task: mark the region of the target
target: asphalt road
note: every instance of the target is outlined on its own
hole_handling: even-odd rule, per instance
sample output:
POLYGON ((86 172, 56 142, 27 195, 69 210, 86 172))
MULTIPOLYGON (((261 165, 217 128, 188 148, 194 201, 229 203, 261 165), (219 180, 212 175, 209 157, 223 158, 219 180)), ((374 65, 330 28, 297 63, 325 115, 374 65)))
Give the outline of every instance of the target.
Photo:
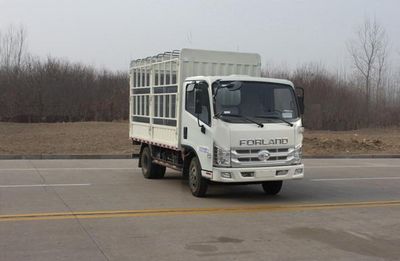
POLYGON ((169 171, 164 180, 144 180, 135 160, 24 160, 0 161, 0 260, 185 260, 400 260, 400 159, 328 159, 314 160, 305 160, 306 176, 303 180, 285 182, 280 195, 273 197, 264 195, 260 185, 234 186, 212 185, 206 198, 196 198, 191 195, 185 180, 181 179, 177 172, 169 171))

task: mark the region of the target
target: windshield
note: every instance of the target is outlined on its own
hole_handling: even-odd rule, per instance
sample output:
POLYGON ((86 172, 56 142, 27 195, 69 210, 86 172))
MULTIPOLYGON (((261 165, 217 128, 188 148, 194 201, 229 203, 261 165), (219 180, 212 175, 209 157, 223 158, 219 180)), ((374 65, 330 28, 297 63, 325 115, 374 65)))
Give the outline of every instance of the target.
MULTIPOLYGON (((234 122, 246 122, 246 120, 238 117, 229 117, 229 114, 235 115, 239 115, 252 118, 268 119, 271 120, 280 118, 289 121, 299 117, 295 95, 293 88, 289 85, 263 82, 242 82, 241 87, 239 88, 219 88, 217 92, 214 88, 215 101, 215 114, 223 116, 224 120, 234 122)), ((221 84, 227 84, 230 82, 221 82, 221 84)))

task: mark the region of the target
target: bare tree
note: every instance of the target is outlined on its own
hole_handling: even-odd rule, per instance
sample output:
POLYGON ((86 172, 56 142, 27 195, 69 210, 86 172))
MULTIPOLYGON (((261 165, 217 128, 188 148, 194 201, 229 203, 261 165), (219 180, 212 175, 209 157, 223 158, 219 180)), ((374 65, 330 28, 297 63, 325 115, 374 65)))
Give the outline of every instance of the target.
POLYGON ((26 54, 26 32, 23 26, 16 27, 12 25, 10 25, 7 30, 3 33, 0 32, 0 66, 3 66, 7 68, 14 67, 20 68, 25 54, 26 54))
POLYGON ((382 82, 384 75, 384 69, 387 62, 387 51, 388 41, 385 29, 375 19, 366 18, 363 24, 358 28, 355 39, 351 40, 348 44, 348 49, 357 72, 362 76, 365 90, 366 116, 367 125, 370 126, 370 111, 372 94, 372 89, 374 86, 377 94, 382 87, 382 82))

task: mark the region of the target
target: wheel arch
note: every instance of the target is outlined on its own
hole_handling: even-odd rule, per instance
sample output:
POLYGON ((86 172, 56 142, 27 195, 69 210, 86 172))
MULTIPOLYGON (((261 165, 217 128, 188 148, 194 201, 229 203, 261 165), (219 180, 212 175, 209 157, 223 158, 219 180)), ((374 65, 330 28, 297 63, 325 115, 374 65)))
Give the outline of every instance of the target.
MULTIPOLYGON (((185 145, 184 147, 183 145, 183 157, 182 155, 183 161, 183 174, 188 173, 189 166, 191 161, 193 157, 195 157, 199 158, 197 153, 195 149, 193 147, 185 145)), ((199 162, 201 168, 201 163, 199 160, 199 162)))

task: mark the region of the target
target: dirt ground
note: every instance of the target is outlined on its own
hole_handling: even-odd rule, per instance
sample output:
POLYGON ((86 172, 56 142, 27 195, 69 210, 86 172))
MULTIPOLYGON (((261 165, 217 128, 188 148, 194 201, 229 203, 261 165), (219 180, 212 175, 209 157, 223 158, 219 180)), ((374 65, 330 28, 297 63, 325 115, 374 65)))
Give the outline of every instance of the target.
POLYGON ((304 149, 305 155, 345 155, 356 154, 360 155, 367 154, 400 154, 400 128, 387 128, 383 129, 364 129, 352 131, 307 131, 306 129, 304 140, 304 149))
POLYGON ((10 123, 0 123, 0 154, 4 155, 17 154, 27 155, 50 154, 128 154, 132 153, 132 144, 128 137, 128 123, 124 122, 78 122, 74 123, 44 123, 32 124, 10 123))
MULTIPOLYGON (((50 154, 130 154, 136 151, 128 138, 128 124, 125 122, 81 122, 79 123, 54 123, 48 124, 44 123, 36 124, 4 123, 0 123, 0 155, 14 155, 18 154, 27 155, 50 154)), ((310 131, 306 130, 304 142, 304 155, 311 156, 365 154, 400 154, 400 128, 387 128, 383 129, 365 129, 354 131, 342 131, 338 132, 328 131, 310 131)))

